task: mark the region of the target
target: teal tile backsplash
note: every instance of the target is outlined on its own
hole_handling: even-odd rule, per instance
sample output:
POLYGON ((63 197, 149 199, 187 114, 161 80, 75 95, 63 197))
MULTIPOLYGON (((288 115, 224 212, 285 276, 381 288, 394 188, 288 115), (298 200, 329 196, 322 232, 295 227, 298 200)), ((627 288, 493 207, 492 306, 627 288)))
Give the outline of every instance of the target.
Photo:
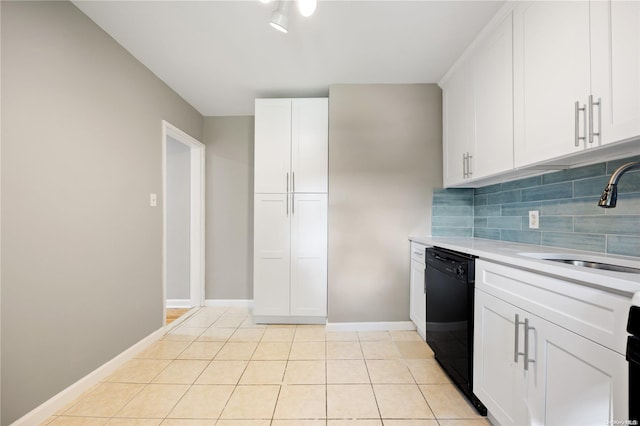
POLYGON ((618 186, 619 194, 617 208, 604 209, 597 206, 597 202, 613 171, 622 164, 632 161, 640 161, 640 156, 580 167, 473 189, 469 188, 433 190, 432 236, 465 236, 555 247, 575 249, 640 257, 640 171, 627 172, 621 179, 618 186), (528 229, 528 210, 538 210, 540 215, 540 229, 528 229))
POLYGON ((433 193, 432 214, 432 236, 439 236, 473 237, 474 222, 474 190, 465 188, 463 189, 454 188, 452 189, 434 189, 433 193))

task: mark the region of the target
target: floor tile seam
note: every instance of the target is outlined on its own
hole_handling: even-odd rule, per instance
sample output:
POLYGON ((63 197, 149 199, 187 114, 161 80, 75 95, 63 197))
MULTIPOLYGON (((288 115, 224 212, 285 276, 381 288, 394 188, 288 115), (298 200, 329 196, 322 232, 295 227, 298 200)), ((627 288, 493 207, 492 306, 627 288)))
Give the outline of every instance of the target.
POLYGON ((437 421, 438 418, 435 411, 432 407, 423 389, 422 385, 418 385, 418 388, 424 400, 426 401, 427 405, 432 413, 434 417, 437 421))
POLYGON ((378 415, 381 420, 382 417, 380 407, 378 401, 378 399, 375 393, 372 382, 371 374, 369 370, 369 367, 365 359, 364 364, 365 362, 365 366, 369 380, 370 383, 368 384, 371 389, 371 391, 373 395, 376 406, 377 412, 378 410, 378 415))
POLYGON ((195 385, 198 380, 211 363, 210 361, 202 370, 193 381, 189 382, 158 382, 152 381, 147 384, 175 385, 187 385, 191 386, 195 385))
MULTIPOLYGON (((325 356, 324 364, 325 380, 324 388, 325 392, 325 426, 328 422, 328 409, 328 387, 329 383, 328 378, 328 360, 325 356)), ((326 344, 325 342, 325 353, 328 354, 327 342, 326 344)))
MULTIPOLYGON (((130 403, 148 387, 151 385, 165 385, 163 384, 159 384, 149 383, 144 386, 132 397, 113 415, 109 417, 109 419, 118 418, 136 418, 138 417, 122 416, 118 416, 119 413, 130 403)), ((163 419, 167 417, 165 416, 161 417, 148 417, 154 419, 159 418, 163 419)), ((186 393, 190 387, 189 387, 180 398, 181 399, 186 393)), ((167 414, 171 412, 175 406, 170 409, 167 414)), ((181 386, 185 386, 182 383, 181 386)), ((171 386, 176 386, 174 385, 168 385, 171 386)))
MULTIPOLYGON (((237 387, 237 383, 234 385, 225 384, 223 385, 198 385, 194 383, 187 390, 176 404, 167 414, 163 420, 163 421, 170 417, 171 412, 175 409, 177 405, 191 389, 195 386, 234 386, 233 390, 229 394, 223 406, 215 420, 219 420, 219 419, 231 398, 237 387)), ((246 370, 246 365, 245 368, 246 370)))
MULTIPOLYGON (((89 415, 84 415, 64 414, 58 414, 50 416, 50 418, 64 417, 81 418, 90 418, 104 419, 108 419, 112 418, 109 416, 89 415)), ((51 423, 51 421, 47 423, 45 424, 51 423)))
MULTIPOLYGON (((383 417, 378 402, 378 396, 375 390, 375 385, 379 385, 381 384, 377 384, 371 383, 373 393, 376 400, 376 402, 380 416, 381 420, 386 418, 387 419, 397 419, 394 417, 383 417)), ((436 419, 436 417, 435 413, 431 408, 419 385, 415 385, 418 389, 418 390, 422 396, 433 417, 428 419, 436 419)), ((421 419, 423 418, 418 418, 421 419)))
MULTIPOLYGON (((90 392, 80 395, 74 402, 74 403, 63 412, 58 415, 62 416, 85 417, 88 416, 75 416, 71 414, 65 414, 70 410, 81 402, 87 397, 95 393, 99 385, 95 386, 90 392)), ((141 383, 139 384, 143 386, 129 398, 122 405, 115 413, 114 415, 118 413, 148 386, 149 384, 141 383)), ((114 416, 94 416, 101 418, 110 418, 114 416)))
MULTIPOLYGON (((154 376, 147 384, 189 384, 189 383, 171 383, 155 382, 155 381, 163 372, 169 368, 174 361, 190 361, 192 360, 188 360, 175 358, 169 362, 169 364, 154 376)), ((211 362, 210 360, 208 363, 198 375, 195 380, 191 383, 190 384, 194 384, 201 375, 208 367, 211 362)))

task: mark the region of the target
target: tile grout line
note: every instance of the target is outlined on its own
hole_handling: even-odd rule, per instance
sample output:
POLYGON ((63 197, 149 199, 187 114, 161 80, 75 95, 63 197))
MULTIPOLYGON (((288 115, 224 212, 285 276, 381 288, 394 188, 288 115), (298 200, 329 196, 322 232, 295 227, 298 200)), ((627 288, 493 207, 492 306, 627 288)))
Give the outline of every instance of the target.
MULTIPOLYGON (((175 408, 176 408, 193 387, 197 380, 201 377, 203 373, 213 361, 215 358, 215 354, 214 357, 210 360, 202 371, 198 375, 188 387, 181 397, 175 402, 171 408, 163 418, 160 424, 164 423, 164 422, 175 408)), ((175 362, 193 343, 198 342, 198 340, 202 335, 205 331, 214 326, 214 325, 228 310, 226 308, 222 315, 221 315, 212 322, 211 325, 204 330, 180 352, 163 371, 167 369, 171 363, 175 362)), ((202 312, 199 310, 195 313, 175 330, 183 327, 188 320, 195 317, 197 313, 202 312)), ((223 345, 216 353, 217 354, 224 345, 226 342, 223 345)), ((160 372, 152 381, 160 375, 160 372)))

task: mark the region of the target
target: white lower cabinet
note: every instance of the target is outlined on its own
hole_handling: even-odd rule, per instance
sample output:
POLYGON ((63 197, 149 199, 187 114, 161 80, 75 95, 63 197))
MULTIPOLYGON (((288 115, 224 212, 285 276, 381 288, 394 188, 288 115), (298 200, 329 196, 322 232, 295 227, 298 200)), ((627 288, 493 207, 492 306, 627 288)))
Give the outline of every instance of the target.
POLYGON ((532 413, 531 420, 532 424, 565 425, 570 424, 591 425, 613 424, 614 420, 627 419, 626 397, 628 378, 628 365, 624 356, 570 331, 542 319, 533 317, 529 334, 532 357, 535 362, 532 370, 536 375, 528 380, 528 391, 530 396, 532 413))
POLYGON ((294 194, 292 198, 291 231, 291 250, 290 315, 305 317, 320 317, 324 319, 327 313, 327 194, 294 194))
POLYGON ((514 343, 515 313, 524 313, 513 306, 482 291, 475 290, 474 328, 474 393, 484 404, 495 418, 503 425, 514 424, 525 424, 524 420, 526 411, 524 381, 525 377, 523 367, 514 361, 514 343))
MULTIPOLYGON (((568 291, 556 285, 562 281, 551 283, 549 278, 516 269, 477 260, 476 271, 474 353, 474 392, 501 425, 601 425, 627 419, 628 405, 628 382, 627 363, 624 355, 590 339, 588 327, 581 330, 587 337, 578 334, 579 325, 568 328, 553 323, 532 312, 540 305, 540 314, 555 305, 553 293, 568 291), (510 301, 509 294, 517 295, 510 301), (516 303, 519 297, 524 303, 516 303)), ((581 305, 580 312, 568 321, 580 324, 585 320, 597 328, 597 322, 606 318, 610 321, 603 328, 618 324, 618 312, 624 309, 625 303, 610 294, 588 307, 587 300, 591 299, 588 295, 577 295, 574 306, 568 305, 565 314, 570 318, 574 309, 581 305), (610 308, 609 315, 599 309, 605 306, 610 308)), ((619 338, 624 338, 624 327, 619 330, 619 338)), ((586 293, 599 292, 588 288, 586 293)))
POLYGON ((412 241, 411 246, 410 277, 410 318, 416 327, 417 331, 422 338, 426 340, 426 305, 425 282, 425 256, 426 246, 412 241))
POLYGON ((326 319, 327 304, 327 194, 293 194, 256 194, 254 205, 254 317, 261 322, 287 322, 288 317, 293 322, 315 322, 324 323, 326 319))

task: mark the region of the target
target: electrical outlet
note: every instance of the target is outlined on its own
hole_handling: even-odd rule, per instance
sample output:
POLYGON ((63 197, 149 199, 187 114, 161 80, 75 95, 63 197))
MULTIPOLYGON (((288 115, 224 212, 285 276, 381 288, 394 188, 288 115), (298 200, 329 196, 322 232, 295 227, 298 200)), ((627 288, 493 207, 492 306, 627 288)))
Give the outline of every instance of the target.
POLYGON ((156 207, 157 205, 157 194, 153 193, 151 193, 150 196, 150 206, 152 207, 156 207))
POLYGON ((534 211, 529 211, 529 228, 532 229, 538 229, 539 227, 539 211, 537 210, 532 210, 534 211))

